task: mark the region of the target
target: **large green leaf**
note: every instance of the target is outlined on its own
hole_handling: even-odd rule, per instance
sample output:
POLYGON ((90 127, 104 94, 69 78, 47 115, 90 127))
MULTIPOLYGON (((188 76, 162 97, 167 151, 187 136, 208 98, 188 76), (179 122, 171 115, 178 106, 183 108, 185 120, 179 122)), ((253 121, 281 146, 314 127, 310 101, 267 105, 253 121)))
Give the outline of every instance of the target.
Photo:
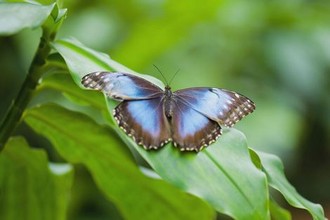
POLYGON ((31 149, 23 138, 14 138, 9 140, 0 156, 0 219, 13 220, 21 219, 32 220, 53 219, 55 220, 66 219, 66 214, 69 198, 69 194, 73 178, 73 174, 71 166, 67 164, 49 164, 47 158, 46 154, 43 150, 31 149))
POLYGON ((216 143, 199 153, 181 153, 176 149, 169 145, 162 150, 157 152, 148 152, 138 146, 136 148, 161 177, 182 189, 206 200, 217 210, 222 213, 228 214, 236 219, 268 219, 268 193, 265 175, 252 164, 248 151, 245 137, 239 130, 231 129, 224 132, 222 136, 216 143))
MULTIPOLYGON (((157 172, 161 177, 182 189, 206 200, 218 211, 226 214, 238 219, 269 219, 268 202, 268 193, 265 175, 255 167, 250 158, 245 138, 241 133, 233 129, 226 131, 219 141, 200 153, 181 153, 169 145, 162 150, 155 152, 144 150, 125 135, 117 128, 117 131, 122 137, 125 142, 137 150, 157 172)), ((75 41, 69 40, 62 40, 57 42, 54 46, 64 58, 74 78, 78 78, 87 73, 86 70, 94 70, 113 69, 117 71, 131 72, 128 68, 123 68, 109 57, 92 50, 75 41)))
POLYGON ((51 13, 53 8, 54 8, 55 4, 47 5, 48 6, 34 4, 24 3, 0 3, 0 35, 9 35, 14 34, 26 28, 35 28, 40 27, 51 13))
POLYGON ((88 73, 95 71, 115 71, 128 72, 139 76, 151 81, 159 86, 163 87, 163 83, 159 80, 153 77, 146 75, 139 74, 122 65, 111 59, 108 55, 91 49, 86 47, 78 41, 74 39, 69 39, 65 40, 59 40, 52 45, 64 58, 69 69, 72 74, 72 76, 75 81, 79 86, 83 87, 80 83, 81 78, 88 73))
POLYGON ((323 208, 319 204, 315 204, 307 200, 300 195, 298 193, 293 186, 289 183, 284 174, 284 170, 283 165, 279 158, 277 156, 261 152, 257 152, 260 158, 270 186, 279 191, 291 205, 298 208, 305 209, 312 215, 314 220, 325 220, 323 208))
POLYGON ((84 114, 70 111, 62 107, 52 104, 34 108, 27 111, 24 117, 26 122, 37 132, 48 138, 63 158, 70 162, 83 164, 88 168, 99 187, 105 194, 118 208, 125 219, 209 219, 214 218, 214 213, 213 209, 201 200, 178 190, 165 182, 157 179, 152 179, 144 176, 133 161, 130 153, 123 145, 114 132, 97 124, 84 114))

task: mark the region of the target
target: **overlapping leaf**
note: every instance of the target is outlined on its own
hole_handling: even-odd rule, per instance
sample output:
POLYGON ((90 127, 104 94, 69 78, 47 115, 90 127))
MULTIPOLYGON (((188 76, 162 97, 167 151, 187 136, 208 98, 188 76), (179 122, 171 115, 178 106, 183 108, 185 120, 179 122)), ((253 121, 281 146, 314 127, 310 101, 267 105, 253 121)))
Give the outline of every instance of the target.
POLYGON ((29 220, 42 219, 56 220, 65 219, 69 200, 73 177, 72 167, 67 164, 49 164, 46 156, 46 152, 42 150, 30 149, 30 147, 23 138, 13 138, 8 142, 0 156, 0 219, 12 220, 23 219, 29 220))
POLYGON ((51 13, 55 5, 56 4, 52 4, 47 6, 27 3, 0 3, 0 35, 9 35, 14 34, 26 28, 35 28, 41 26, 47 18, 51 13))

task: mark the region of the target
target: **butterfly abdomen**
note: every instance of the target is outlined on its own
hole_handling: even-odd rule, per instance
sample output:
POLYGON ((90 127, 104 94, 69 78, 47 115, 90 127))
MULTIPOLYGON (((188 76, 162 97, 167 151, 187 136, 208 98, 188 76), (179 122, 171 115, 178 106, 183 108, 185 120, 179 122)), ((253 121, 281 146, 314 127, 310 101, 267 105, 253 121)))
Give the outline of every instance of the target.
POLYGON ((172 92, 170 87, 167 86, 166 85, 163 99, 164 103, 164 111, 167 118, 171 119, 173 114, 173 105, 172 92))

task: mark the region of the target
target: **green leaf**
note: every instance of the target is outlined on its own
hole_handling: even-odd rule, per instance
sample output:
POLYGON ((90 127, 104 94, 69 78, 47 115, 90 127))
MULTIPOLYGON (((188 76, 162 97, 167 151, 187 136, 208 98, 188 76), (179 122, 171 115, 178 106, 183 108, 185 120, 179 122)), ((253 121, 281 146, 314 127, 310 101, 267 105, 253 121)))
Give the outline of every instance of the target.
MULTIPOLYGON (((239 132, 233 129, 228 130, 217 142, 205 150, 199 153, 182 153, 175 149, 170 144, 157 152, 143 150, 117 128, 117 131, 125 142, 137 150, 140 154, 154 169, 161 177, 179 188, 198 196, 209 202, 217 211, 224 213, 238 219, 269 219, 268 200, 268 190, 264 173, 255 167, 250 158, 245 137, 239 132)), ((86 70, 97 71, 101 70, 105 68, 123 72, 130 70, 123 68, 109 57, 85 47, 81 44, 74 41, 60 40, 55 45, 55 47, 65 59, 74 78, 78 78, 87 73, 86 70)), ((97 133, 93 131, 93 135, 97 135, 97 133)))
POLYGON ((11 35, 16 33, 26 28, 35 28, 40 27, 51 13, 56 3, 47 6, 25 3, 0 3, 0 35, 11 35))
POLYGON ((53 39, 49 42, 53 42, 54 38, 55 35, 61 26, 66 17, 67 13, 67 9, 60 9, 58 4, 56 4, 52 11, 50 15, 45 21, 42 27, 44 32, 43 35, 46 36, 50 36, 47 38, 53 39))
POLYGON ((107 107, 105 103, 104 104, 104 99, 98 92, 94 91, 81 90, 80 88, 75 85, 71 78, 69 74, 53 74, 53 75, 43 78, 42 83, 37 87, 37 91, 39 92, 45 89, 53 89, 63 93, 71 97, 83 105, 87 104, 99 110, 99 111, 103 111, 107 110, 107 107))
POLYGON ((259 170, 254 165, 251 161, 244 136, 240 131, 233 129, 225 131, 219 140, 198 154, 194 153, 182 153, 171 145, 167 145, 163 149, 156 152, 150 152, 145 150, 131 142, 139 152, 161 177, 183 190, 191 193, 207 201, 218 211, 228 215, 236 219, 269 219, 268 206, 268 193, 265 175, 259 170))
POLYGON ((69 198, 69 194, 72 184, 73 176, 72 167, 67 164, 49 164, 47 160, 46 154, 43 150, 31 149, 23 138, 14 138, 9 140, 4 150, 0 155, 0 219, 12 220, 23 219, 29 220, 44 219, 55 220, 66 219, 66 214, 69 198))
POLYGON ((271 199, 270 201, 270 205, 271 219, 274 220, 292 220, 291 215, 289 211, 279 206, 276 202, 271 199))
POLYGON ((263 167, 265 173, 266 173, 269 184, 271 187, 279 191, 285 198, 289 204, 297 208, 306 209, 312 216, 314 220, 321 220, 325 219, 324 212, 322 208, 319 204, 315 204, 307 200, 300 195, 298 193, 295 189, 287 180, 285 176, 284 171, 283 164, 277 156, 261 152, 257 152, 261 160, 263 167))
POLYGON ((88 168, 97 184, 107 197, 112 200, 121 212, 125 219, 140 219, 143 213, 143 219, 210 219, 214 218, 214 211, 204 202, 192 196, 178 190, 161 180, 149 178, 142 174, 134 162, 129 151, 123 145, 114 132, 97 124, 84 114, 70 111, 56 105, 45 105, 28 110, 25 114, 25 120, 35 131, 48 138, 63 158, 70 162, 83 164, 88 168))
MULTIPOLYGON (((76 86, 70 74, 58 73, 57 74, 53 74, 42 79, 42 83, 38 85, 37 89, 37 93, 41 93, 45 90, 51 89, 56 91, 62 93, 64 97, 70 101, 80 105, 76 109, 84 113, 92 116, 94 120, 102 124, 109 122, 113 124, 116 123, 112 119, 108 112, 108 108, 104 100, 104 96, 96 91, 91 91, 83 90, 76 86)), ((60 103, 61 105, 65 105, 62 99, 57 99, 52 102, 60 103)), ((45 102, 49 102, 49 99, 45 98, 45 102)), ((69 102, 69 107, 73 107, 76 105, 72 106, 69 102)))
POLYGON ((87 74, 96 71, 117 71, 129 73, 137 75, 146 79, 162 87, 165 85, 159 80, 153 77, 146 75, 139 74, 120 64, 113 60, 106 54, 98 52, 86 47, 75 39, 67 39, 65 40, 59 40, 54 43, 53 46, 63 57, 71 73, 74 80, 82 89, 83 87, 80 82, 82 77, 87 74))

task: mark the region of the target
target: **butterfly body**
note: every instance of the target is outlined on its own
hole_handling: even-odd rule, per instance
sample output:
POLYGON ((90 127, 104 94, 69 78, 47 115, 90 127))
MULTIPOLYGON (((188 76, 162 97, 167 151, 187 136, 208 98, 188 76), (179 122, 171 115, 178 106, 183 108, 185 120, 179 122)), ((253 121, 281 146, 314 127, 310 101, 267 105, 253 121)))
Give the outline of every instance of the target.
POLYGON ((120 104, 114 109, 113 114, 118 124, 137 144, 141 145, 146 149, 157 149, 172 141, 181 151, 199 151, 214 142, 221 134, 221 125, 228 127, 232 126, 238 121, 255 109, 254 103, 246 97, 237 93, 217 88, 199 87, 183 89, 172 92, 171 88, 167 86, 163 89, 148 81, 140 77, 130 74, 124 73, 94 72, 83 77, 82 84, 87 88, 103 91, 110 98, 120 101, 120 104))
POLYGON ((170 87, 166 85, 163 97, 164 103, 164 110, 166 117, 170 119, 171 118, 172 118, 173 111, 172 107, 173 105, 172 100, 173 102, 172 97, 172 92, 170 87))

